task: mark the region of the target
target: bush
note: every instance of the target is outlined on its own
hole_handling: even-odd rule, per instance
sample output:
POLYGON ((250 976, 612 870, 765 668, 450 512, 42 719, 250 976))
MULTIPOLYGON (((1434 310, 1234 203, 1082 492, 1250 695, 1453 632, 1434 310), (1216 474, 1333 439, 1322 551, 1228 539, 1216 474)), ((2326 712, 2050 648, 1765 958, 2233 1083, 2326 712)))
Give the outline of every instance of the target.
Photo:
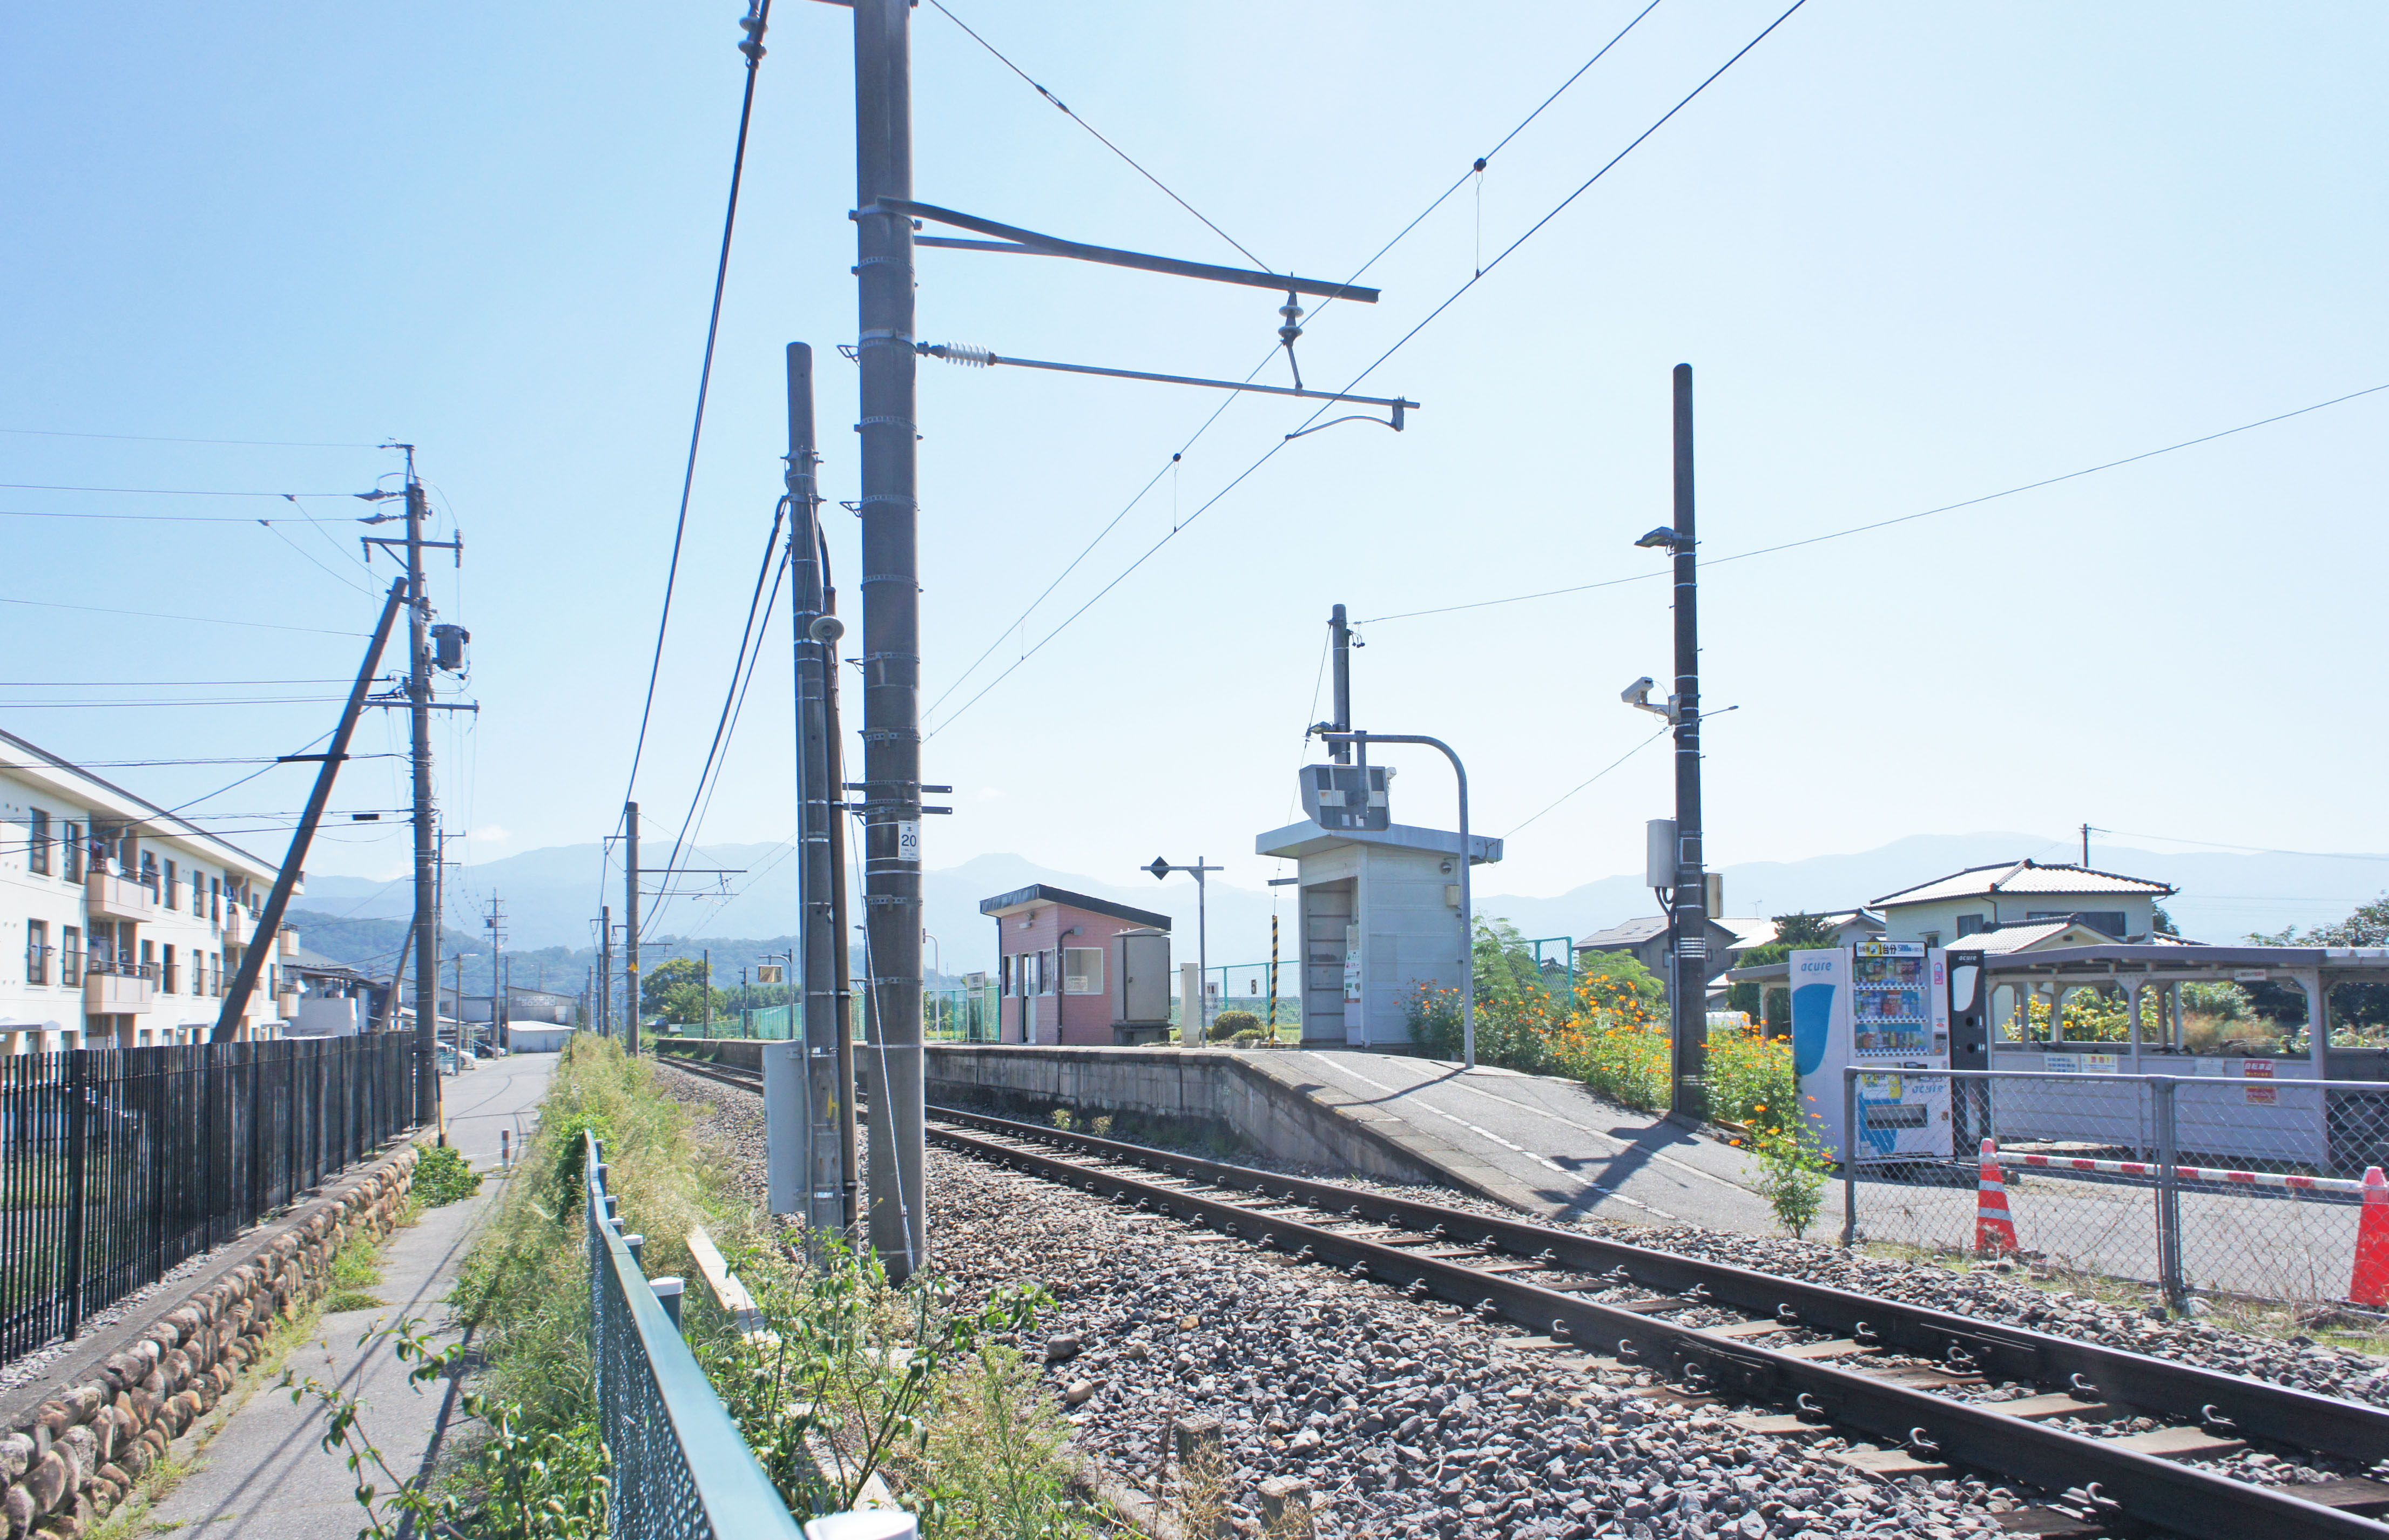
POLYGON ((427 1208, 442 1206, 478 1193, 483 1179, 454 1147, 436 1146, 425 1151, 414 1171, 411 1191, 427 1208))
POLYGON ((1267 1033, 1260 1029, 1246 1029, 1237 1031, 1231 1040, 1236 1047, 1254 1047, 1271 1039, 1267 1033))
POLYGON ((1238 1009, 1220 1011, 1210 1022, 1207 1034, 1210 1041, 1227 1041, 1245 1032, 1258 1032, 1262 1026, 1259 1019, 1253 1012, 1238 1009))
POLYGON ((1759 1028, 1713 1032, 1708 1040, 1707 1082, 1710 1116, 1769 1131, 1800 1125, 1795 1114, 1802 1102, 1789 1040, 1767 1038, 1759 1028))

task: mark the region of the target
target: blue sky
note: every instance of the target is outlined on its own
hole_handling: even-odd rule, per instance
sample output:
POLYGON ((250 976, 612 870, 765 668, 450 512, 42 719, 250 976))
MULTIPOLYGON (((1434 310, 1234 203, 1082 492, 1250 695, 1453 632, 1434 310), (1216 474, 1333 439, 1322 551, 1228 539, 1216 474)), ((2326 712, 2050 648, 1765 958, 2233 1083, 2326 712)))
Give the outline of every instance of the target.
MULTIPOLYGON (((1702 533, 1712 558, 1980 496, 2385 384, 2380 80, 2389 21, 2374 8, 1811 3, 1370 377, 1424 404, 1401 436, 1351 424, 1300 440, 1187 523, 1306 414, 1245 401, 1172 388, 924 365, 924 665, 934 698, 990 643, 997 654, 931 717, 927 778, 956 784, 957 815, 930 828, 933 866, 995 850, 1099 874, 1203 853, 1258 887, 1253 834, 1285 821, 1331 603, 1367 618, 1654 571, 1629 541, 1667 511, 1667 370, 1698 371, 1702 533), (1176 537, 966 711, 949 713, 1177 525, 1176 537), (1157 471, 1160 478, 1024 625, 1015 617, 1157 471)), ((395 469, 382 439, 410 439, 466 560, 434 584, 443 616, 472 628, 479 719, 441 724, 442 801, 474 859, 596 837, 615 823, 645 677, 686 437, 740 83, 732 7, 249 6, 229 12, 134 5, 108 14, 19 6, 0 21, 1 249, 0 480, 22 484, 343 494, 395 469)), ((1923 833, 2109 825, 2140 837, 2321 850, 2389 850, 2377 683, 2384 392, 2155 460, 1889 529, 1717 567, 1704 587, 1707 696, 1712 858, 1782 860, 1923 833)), ((1097 6, 955 0, 953 10, 1269 264, 1340 278, 1386 242, 1633 15, 1612 3, 1471 11, 1420 5, 1097 6)), ((84 760, 229 757, 291 751, 330 725, 329 694, 347 673, 383 580, 355 564, 352 501, 79 493, 18 486, 0 509, 275 519, 256 524, 0 517, 0 597, 207 618, 164 620, 0 604, 11 729, 84 760), (282 705, 31 707, 32 699, 289 701, 282 705)), ((819 348, 825 490, 852 498, 851 142, 846 12, 783 0, 771 32, 676 614, 640 795, 657 826, 677 828, 703 756, 777 487, 783 344, 819 348)), ((1504 834, 1649 735, 1616 690, 1667 665, 1665 585, 1645 582, 1364 627, 1356 695, 1365 726, 1446 736, 1470 759, 1478 828, 1504 834)), ((1327 307, 1300 344, 1308 380, 1347 380, 1774 18, 1782 6, 1669 0, 1372 271, 1384 302, 1327 307)), ((1217 261, 1242 259, 925 6, 915 14, 917 197, 1059 235, 1217 261)), ((922 332, 1043 359, 1240 376, 1270 350, 1277 297, 1070 263, 924 251, 922 332)), ((1643 818, 1667 811, 1667 763, 1655 745, 1514 836, 1499 889, 1552 893, 1638 862, 1643 818)), ((706 832, 722 840, 777 840, 791 827, 784 629, 767 651, 706 832)), ((304 777, 281 770, 202 805, 270 854, 304 777)), ((328 838, 316 870, 390 875, 405 849, 397 829, 328 838)), ((168 802, 222 786, 244 767, 150 766, 108 772, 168 802)), ((1449 820, 1445 772, 1420 758, 1397 784, 1404 821, 1449 820)), ((342 808, 402 807, 398 760, 355 766, 342 808)), ((851 583, 854 525, 833 508, 833 555, 851 583)), ((397 721, 369 723, 361 749, 401 747, 397 721)))

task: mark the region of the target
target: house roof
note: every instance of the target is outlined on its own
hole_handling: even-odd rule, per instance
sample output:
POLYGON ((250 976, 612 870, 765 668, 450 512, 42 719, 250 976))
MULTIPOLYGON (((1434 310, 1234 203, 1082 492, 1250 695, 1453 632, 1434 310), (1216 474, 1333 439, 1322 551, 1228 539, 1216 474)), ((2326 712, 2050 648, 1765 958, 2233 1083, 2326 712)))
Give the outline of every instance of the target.
POLYGON ((1578 951, 1619 949, 1640 945, 1667 933, 1669 923, 1667 918, 1654 916, 1631 920, 1576 940, 1574 948, 1578 951))
POLYGON ((205 850, 220 864, 270 882, 276 876, 277 866, 201 829, 173 813, 14 734, 0 730, 0 768, 35 777, 78 796, 96 812, 138 824, 146 834, 177 840, 205 850))
POLYGON ((1978 866, 1872 900, 1871 908, 1914 904, 1965 897, 1999 896, 2127 896, 2168 897, 2178 890, 2170 885, 2068 864, 2046 865, 2028 859, 1978 866))
POLYGON ((1039 884, 981 900, 981 913, 999 917, 1039 903, 1063 905, 1167 932, 1171 926, 1170 917, 1042 884, 1039 884))

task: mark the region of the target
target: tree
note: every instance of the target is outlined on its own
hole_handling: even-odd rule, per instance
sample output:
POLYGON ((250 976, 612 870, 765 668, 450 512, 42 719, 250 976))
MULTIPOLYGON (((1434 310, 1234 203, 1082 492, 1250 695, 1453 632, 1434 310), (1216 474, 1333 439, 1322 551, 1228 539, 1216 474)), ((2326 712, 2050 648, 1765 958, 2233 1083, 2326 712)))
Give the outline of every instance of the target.
POLYGON ((1514 924, 1503 918, 1478 918, 1476 923, 1472 948, 1476 997, 1481 1004, 1505 1003, 1549 994, 1527 943, 1514 924))
MULTIPOLYGON (((2271 935, 2253 934, 2246 938, 2254 945, 2316 948, 2379 947, 2389 944, 2389 892, 2373 901, 2357 907, 2344 921, 2298 933, 2293 927, 2271 935)), ((2331 1002, 2335 1024, 2375 1028, 2389 1025, 2389 986, 2370 984, 2339 985, 2332 990, 2331 1002)), ((2294 986, 2268 981, 2246 986, 2259 1013, 2283 1023, 2301 1022, 2306 1014, 2304 992, 2294 986)))
POLYGON ((1776 932, 1772 945, 1782 947, 1785 950, 1827 948, 1838 945, 1833 924, 1822 916, 1801 911, 1772 918, 1776 932))
MULTIPOLYGON (((645 1010, 668 1021, 684 1023, 705 1020, 709 993, 705 984, 705 967, 696 959, 678 958, 666 961, 645 974, 640 994, 645 1010)), ((715 1016, 725 1014, 730 1007, 729 992, 717 988, 709 991, 715 1016)))

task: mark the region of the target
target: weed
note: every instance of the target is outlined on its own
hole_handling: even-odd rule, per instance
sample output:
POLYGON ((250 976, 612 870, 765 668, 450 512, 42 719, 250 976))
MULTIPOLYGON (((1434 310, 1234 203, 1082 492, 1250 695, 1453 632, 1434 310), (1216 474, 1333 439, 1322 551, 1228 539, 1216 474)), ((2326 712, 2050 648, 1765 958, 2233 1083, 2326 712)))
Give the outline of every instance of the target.
POLYGON ((1809 1146, 1799 1130, 1791 1128, 1776 1128, 1760 1131, 1753 1142, 1762 1165, 1757 1190, 1768 1201, 1778 1220, 1796 1239, 1803 1238, 1820 1212, 1830 1163, 1809 1146))
POLYGON ((341 1289, 327 1294, 319 1304, 318 1310, 325 1315, 335 1315, 359 1310, 383 1307, 388 1303, 374 1295, 355 1289, 341 1289))
POLYGON ((1092 1534, 1071 1495, 1071 1471, 1065 1454, 1068 1430, 1051 1396, 1040 1388, 1035 1372, 1009 1346, 982 1341, 974 1355, 950 1373, 935 1396, 935 1411, 919 1449, 900 1458, 893 1470, 920 1521, 924 1540, 1075 1540, 1092 1534))
POLYGON ((428 1207, 440 1207, 473 1195, 480 1189, 482 1178, 454 1148, 447 1146, 435 1146, 426 1150, 415 1166, 411 1187, 428 1207))

